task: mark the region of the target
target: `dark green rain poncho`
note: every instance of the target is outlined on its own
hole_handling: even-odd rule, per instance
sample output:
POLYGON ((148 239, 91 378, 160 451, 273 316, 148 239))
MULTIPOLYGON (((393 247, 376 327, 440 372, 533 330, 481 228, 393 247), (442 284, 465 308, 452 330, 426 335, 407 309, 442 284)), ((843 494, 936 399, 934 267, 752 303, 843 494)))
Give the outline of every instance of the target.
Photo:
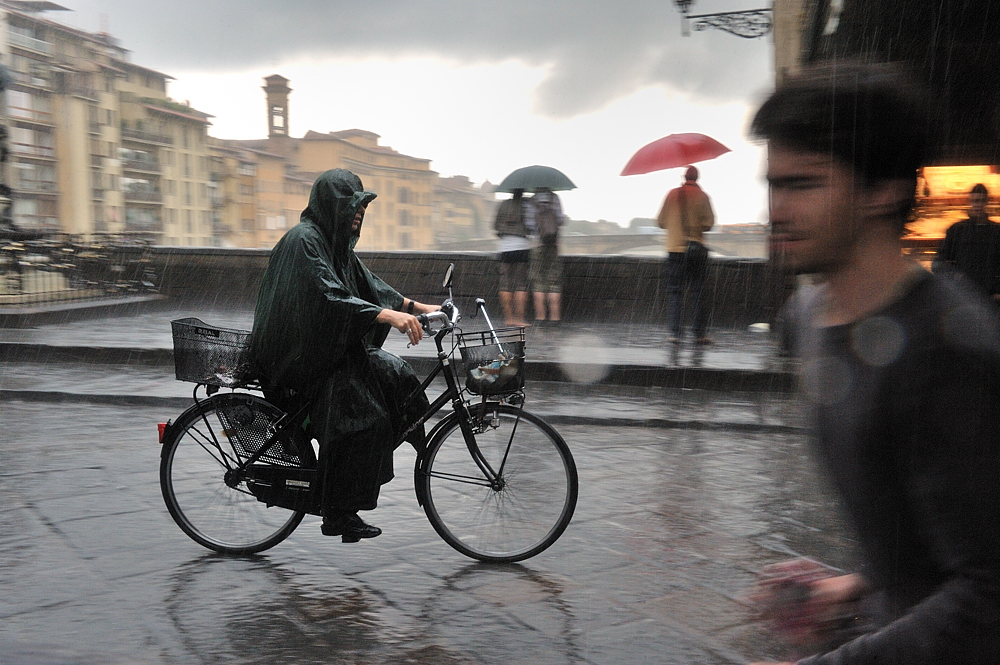
MULTIPOLYGON (((251 348, 264 386, 291 390, 314 401, 310 416, 311 433, 320 443, 320 469, 324 475, 323 514, 375 509, 380 485, 393 479, 392 452, 399 434, 429 406, 408 363, 380 348, 392 327, 375 321, 382 308, 401 309, 404 297, 368 270, 353 251, 361 233, 350 231, 357 209, 375 199, 376 193, 364 190, 360 179, 348 170, 336 169, 322 173, 312 188, 309 204, 297 224, 275 245, 262 281, 255 311, 251 348)), ((422 427, 407 438, 416 444, 423 440, 422 427)))

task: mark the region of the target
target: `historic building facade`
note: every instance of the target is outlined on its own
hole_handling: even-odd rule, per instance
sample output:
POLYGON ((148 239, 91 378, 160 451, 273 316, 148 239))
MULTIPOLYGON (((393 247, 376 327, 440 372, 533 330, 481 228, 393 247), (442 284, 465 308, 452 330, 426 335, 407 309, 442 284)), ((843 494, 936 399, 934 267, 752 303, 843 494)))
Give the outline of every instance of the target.
POLYGON ((325 133, 310 131, 298 139, 290 136, 289 80, 277 74, 264 78, 268 132, 267 139, 224 141, 210 137, 211 115, 169 98, 166 87, 173 77, 129 61, 128 51, 109 35, 73 29, 48 18, 64 8, 48 1, 0 0, 0 58, 8 70, 5 120, 11 157, 1 180, 11 186, 11 220, 19 230, 92 236, 104 233, 137 233, 165 245, 271 247, 300 216, 316 174, 338 166, 356 172, 379 197, 366 216, 365 248, 384 250, 427 250, 457 238, 493 236, 486 217, 492 213, 493 193, 459 178, 440 179, 428 160, 403 154, 380 144, 378 134, 359 129, 325 133))

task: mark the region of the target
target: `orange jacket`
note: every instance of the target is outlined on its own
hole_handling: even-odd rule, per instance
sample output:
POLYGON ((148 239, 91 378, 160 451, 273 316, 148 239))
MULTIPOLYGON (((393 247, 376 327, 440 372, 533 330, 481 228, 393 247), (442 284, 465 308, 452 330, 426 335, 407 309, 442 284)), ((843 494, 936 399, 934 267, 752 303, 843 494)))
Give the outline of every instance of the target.
POLYGON ((703 233, 713 227, 715 220, 709 197, 696 183, 686 182, 685 184, 670 191, 666 197, 657 219, 659 227, 667 231, 666 246, 668 252, 685 252, 689 240, 702 241, 703 233), (682 215, 682 191, 683 196, 685 215, 682 215))

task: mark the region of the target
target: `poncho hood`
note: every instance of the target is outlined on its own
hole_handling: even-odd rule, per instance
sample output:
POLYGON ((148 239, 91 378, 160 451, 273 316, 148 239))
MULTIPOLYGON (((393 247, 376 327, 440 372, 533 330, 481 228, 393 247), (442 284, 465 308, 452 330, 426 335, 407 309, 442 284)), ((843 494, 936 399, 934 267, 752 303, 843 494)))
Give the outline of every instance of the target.
POLYGON ((351 227, 358 208, 371 202, 377 196, 374 192, 365 190, 361 180, 358 176, 344 169, 333 169, 325 172, 318 177, 311 190, 309 204, 300 217, 300 222, 311 222, 319 228, 329 243, 335 258, 339 262, 347 259, 349 252, 353 250, 359 238, 363 220, 357 231, 352 233, 351 227))

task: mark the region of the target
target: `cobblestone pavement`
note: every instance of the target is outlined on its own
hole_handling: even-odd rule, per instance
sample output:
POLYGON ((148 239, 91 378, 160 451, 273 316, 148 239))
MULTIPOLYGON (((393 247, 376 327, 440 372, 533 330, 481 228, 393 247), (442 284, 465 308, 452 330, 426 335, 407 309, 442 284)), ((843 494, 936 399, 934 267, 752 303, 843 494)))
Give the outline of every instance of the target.
MULTIPOLYGON (((756 620, 740 597, 761 566, 799 553, 845 569, 851 565, 853 544, 805 452, 800 405, 792 393, 768 391, 766 379, 751 390, 694 390, 638 384, 599 385, 601 367, 703 367, 765 375, 783 366, 770 336, 747 331, 712 331, 717 343, 696 357, 686 346, 673 358, 658 326, 569 324, 528 329, 529 356, 562 366, 562 382, 529 382, 527 407, 556 425, 573 449, 581 478, 579 507, 567 531, 551 549, 517 566, 480 565, 450 549, 431 528, 412 494, 412 450, 397 450, 397 479, 383 489, 379 508, 367 517, 386 531, 380 538, 348 546, 320 535, 316 518, 307 518, 289 539, 259 557, 219 558, 188 539, 171 520, 160 497, 156 424, 175 417, 190 404, 191 386, 172 379, 169 320, 193 314, 212 324, 249 329, 249 312, 156 310, 0 332, 0 555, 0 665, 16 663, 481 663, 734 663, 790 655, 756 620)), ((390 335, 388 350, 419 360, 432 353, 430 343, 407 350, 403 337, 390 335)))
MULTIPOLYGON (((575 425, 566 420, 557 427, 572 447, 581 473, 578 511, 564 536, 546 552, 517 566, 487 566, 462 557, 437 537, 417 505, 412 488, 412 450, 397 451, 397 479, 384 488, 379 508, 367 517, 386 531, 379 539, 348 545, 320 536, 317 519, 309 517, 289 539, 259 557, 216 557, 189 540, 172 522, 160 497, 155 423, 177 415, 178 409, 168 399, 151 406, 4 400, 0 418, 0 663, 67 663, 647 663, 732 663, 785 655, 739 599, 759 567, 794 554, 811 555, 835 566, 848 567, 852 552, 840 520, 806 456, 799 430, 575 425)), ((719 414, 734 409, 703 395, 701 409, 719 414)), ((687 395, 659 397, 679 410, 687 395)))

